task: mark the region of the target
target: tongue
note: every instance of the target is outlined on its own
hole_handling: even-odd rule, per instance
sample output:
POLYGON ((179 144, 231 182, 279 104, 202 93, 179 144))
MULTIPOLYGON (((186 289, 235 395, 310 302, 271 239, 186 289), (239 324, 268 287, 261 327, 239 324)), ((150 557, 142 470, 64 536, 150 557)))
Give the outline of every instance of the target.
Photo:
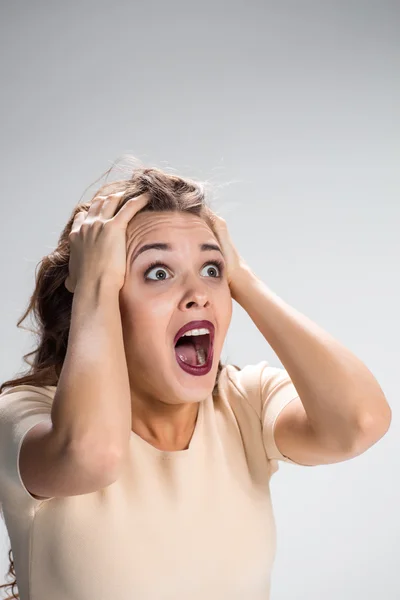
POLYGON ((189 340, 187 340, 175 347, 175 352, 178 357, 184 362, 190 365, 197 366, 198 364, 196 352, 196 349, 193 342, 189 340))

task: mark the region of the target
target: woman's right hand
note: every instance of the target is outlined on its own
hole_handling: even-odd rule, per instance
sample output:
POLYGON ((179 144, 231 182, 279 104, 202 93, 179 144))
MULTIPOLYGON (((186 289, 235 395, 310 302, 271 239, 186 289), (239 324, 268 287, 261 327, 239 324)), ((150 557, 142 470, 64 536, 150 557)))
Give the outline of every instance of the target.
POLYGON ((105 196, 95 196, 88 211, 81 211, 75 216, 69 236, 70 246, 69 274, 65 282, 65 286, 72 294, 75 290, 76 286, 82 280, 93 282, 104 280, 119 291, 124 284, 126 272, 126 235, 127 225, 137 212, 147 204, 149 197, 147 193, 128 200, 115 215, 116 208, 124 192, 119 192, 105 196))

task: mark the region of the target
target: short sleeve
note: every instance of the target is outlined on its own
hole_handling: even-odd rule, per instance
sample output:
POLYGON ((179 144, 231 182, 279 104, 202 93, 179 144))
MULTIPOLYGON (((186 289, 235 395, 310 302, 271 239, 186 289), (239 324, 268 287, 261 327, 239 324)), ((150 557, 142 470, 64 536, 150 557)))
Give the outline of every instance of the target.
POLYGON ((297 463, 281 453, 276 445, 274 431, 277 418, 281 411, 291 402, 299 398, 297 391, 286 370, 282 368, 270 366, 268 362, 264 360, 256 364, 249 364, 239 370, 234 370, 234 366, 228 365, 228 376, 238 391, 254 409, 260 421, 264 448, 273 473, 277 471, 279 467, 278 460, 300 466, 308 466, 297 463))
POLYGON ((42 388, 30 385, 20 385, 6 389, 0 396, 0 502, 8 505, 29 498, 33 501, 38 502, 45 501, 49 499, 40 500, 31 495, 22 481, 19 468, 19 454, 25 436, 32 427, 41 422, 51 422, 52 393, 48 390, 53 386, 42 388))
POLYGON ((291 402, 299 397, 297 391, 286 370, 282 368, 272 367, 265 360, 261 371, 260 386, 261 418, 264 444, 268 458, 273 461, 274 470, 276 471, 279 467, 276 461, 282 461, 297 465, 299 464, 289 458, 281 453, 276 445, 274 433, 275 424, 278 416, 283 409, 291 402))

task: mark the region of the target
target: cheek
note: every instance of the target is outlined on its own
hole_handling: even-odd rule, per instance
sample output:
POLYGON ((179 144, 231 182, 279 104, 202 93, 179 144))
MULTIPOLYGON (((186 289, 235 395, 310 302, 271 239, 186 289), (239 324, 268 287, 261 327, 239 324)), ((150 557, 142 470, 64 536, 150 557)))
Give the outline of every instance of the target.
POLYGON ((165 296, 161 298, 153 299, 147 303, 147 307, 145 311, 143 309, 142 313, 146 312, 145 318, 153 322, 154 326, 163 324, 165 327, 174 311, 177 302, 175 302, 165 296))
POLYGON ((233 303, 231 295, 229 288, 223 291, 225 292, 221 296, 218 306, 219 313, 222 317, 222 321, 229 324, 233 311, 233 303))
POLYGON ((146 304, 142 303, 136 308, 131 308, 130 316, 127 325, 131 335, 131 343, 138 347, 138 355, 149 352, 153 355, 163 353, 167 340, 168 325, 170 322, 170 311, 166 307, 154 302, 146 304))
POLYGON ((219 300, 215 299, 215 306, 216 310, 215 315, 218 323, 219 331, 219 340, 218 342, 222 348, 225 339, 227 334, 232 317, 233 310, 232 300, 230 294, 225 294, 220 296, 219 300))

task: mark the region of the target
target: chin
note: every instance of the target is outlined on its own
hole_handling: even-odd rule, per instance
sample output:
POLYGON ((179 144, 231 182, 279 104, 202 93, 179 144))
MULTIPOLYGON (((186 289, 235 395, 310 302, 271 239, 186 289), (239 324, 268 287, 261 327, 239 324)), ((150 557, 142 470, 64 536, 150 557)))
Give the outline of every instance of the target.
POLYGON ((214 388, 217 371, 218 360, 214 355, 212 367, 210 371, 204 375, 192 375, 186 372, 176 363, 173 368, 174 377, 172 382, 170 375, 166 379, 172 388, 176 390, 176 396, 182 398, 182 402, 199 402, 203 400, 211 394, 214 388))

